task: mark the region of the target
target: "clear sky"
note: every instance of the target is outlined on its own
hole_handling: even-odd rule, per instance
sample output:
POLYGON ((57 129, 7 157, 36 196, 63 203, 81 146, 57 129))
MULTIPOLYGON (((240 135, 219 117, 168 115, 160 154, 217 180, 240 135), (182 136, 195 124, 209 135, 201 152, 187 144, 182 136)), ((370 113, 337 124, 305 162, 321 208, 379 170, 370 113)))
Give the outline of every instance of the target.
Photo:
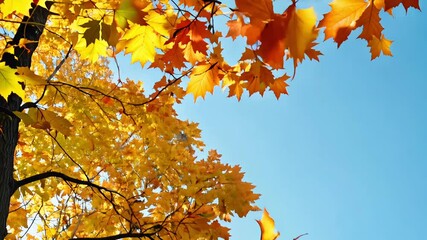
MULTIPOLYGON (((392 50, 394 57, 384 56, 370 62, 370 53, 365 41, 355 40, 359 32, 355 32, 338 50, 331 40, 321 43, 318 49, 324 53, 319 62, 304 62, 298 69, 294 80, 290 82, 289 95, 276 100, 273 93, 268 93, 262 98, 258 95, 243 98, 241 102, 228 98, 219 88, 215 89, 215 94, 193 103, 193 96, 188 96, 185 102, 177 108, 181 118, 199 122, 207 148, 214 148, 223 154, 223 161, 241 165, 246 173, 246 179, 257 186, 256 191, 263 195, 257 203, 261 208, 266 207, 275 220, 282 239, 290 240, 303 233, 310 233, 300 240, 349 240, 372 239, 380 240, 427 239, 427 59, 427 14, 410 8, 407 16, 403 8, 396 11, 394 17, 383 15, 386 37, 393 40, 392 50)), ((261 218, 262 212, 256 212, 243 219, 235 219, 228 226, 232 228, 232 239, 259 239, 259 228, 255 220, 261 218)), ((224 47, 232 48, 238 51, 228 51, 230 58, 239 58, 239 46, 224 43, 224 47)), ((329 9, 324 1, 305 1, 306 5, 316 2, 323 7, 317 8, 318 16, 329 9)), ((426 1, 420 1, 421 9, 427 11, 426 1)), ((140 80, 144 77, 132 77, 140 80)))

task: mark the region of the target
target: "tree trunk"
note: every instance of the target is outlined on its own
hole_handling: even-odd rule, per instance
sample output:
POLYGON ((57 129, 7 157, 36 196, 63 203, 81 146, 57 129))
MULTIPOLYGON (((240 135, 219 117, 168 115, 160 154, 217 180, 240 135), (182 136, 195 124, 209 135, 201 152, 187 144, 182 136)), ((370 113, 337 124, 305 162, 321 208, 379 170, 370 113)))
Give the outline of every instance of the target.
MULTIPOLYGON (((19 111, 23 99, 13 93, 8 96, 7 102, 4 97, 0 96, 0 239, 4 239, 7 234, 7 220, 9 212, 10 200, 14 190, 15 179, 13 178, 15 149, 18 141, 18 130, 20 119, 13 114, 13 111, 19 111)), ((13 39, 10 43, 14 47, 14 54, 8 53, 3 54, 1 61, 6 63, 6 65, 12 68, 21 67, 31 67, 31 58, 38 45, 38 42, 43 31, 49 14, 49 9, 53 2, 47 1, 46 4, 47 8, 34 5, 28 6, 29 10, 29 17, 25 16, 22 21, 13 39), (34 42, 26 44, 26 48, 17 47, 21 38, 25 38, 34 42)))
MULTIPOLYGON (((0 113, 0 151, 0 239, 4 239, 7 234, 7 219, 9 212, 10 199, 13 192, 13 186, 15 181, 13 177, 13 169, 15 150, 18 138, 18 127, 20 119, 19 118, 10 116, 5 113, 0 113)), ((10 111, 18 111, 22 100, 15 94, 11 94, 8 98, 8 102, 2 97, 0 97, 0 106, 10 111)))

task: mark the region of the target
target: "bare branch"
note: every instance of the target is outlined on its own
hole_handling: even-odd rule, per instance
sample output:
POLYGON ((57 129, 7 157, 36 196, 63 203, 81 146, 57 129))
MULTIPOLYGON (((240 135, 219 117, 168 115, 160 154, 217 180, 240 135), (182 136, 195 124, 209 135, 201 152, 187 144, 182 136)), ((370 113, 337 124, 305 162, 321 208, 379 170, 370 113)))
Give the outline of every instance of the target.
MULTIPOLYGON (((59 64, 55 67, 54 71, 50 74, 46 81, 49 82, 52 80, 52 79, 60 69, 65 62, 67 58, 68 58, 71 51, 73 47, 73 45, 71 44, 66 54, 59 64)), ((34 104, 36 104, 40 102, 44 96, 48 85, 45 85, 42 95, 40 97, 34 104)))
POLYGON ((292 240, 297 240, 301 238, 303 236, 308 235, 308 233, 303 233, 305 234, 302 234, 292 240))
MULTIPOLYGON (((152 236, 156 235, 158 231, 157 232, 151 233, 124 233, 110 236, 104 237, 87 238, 83 237, 84 238, 71 238, 74 240, 113 240, 125 238, 144 238, 153 239, 152 236)), ((159 226, 161 230, 161 226, 159 224, 159 226)))
POLYGON ((94 183, 87 180, 83 180, 72 177, 69 176, 63 173, 54 171, 50 171, 38 174, 32 176, 15 182, 14 188, 12 189, 14 193, 18 189, 22 186, 51 177, 55 177, 60 178, 67 182, 71 182, 76 184, 83 185, 95 188, 99 190, 100 192, 105 191, 114 194, 116 194, 126 199, 125 196, 118 192, 114 190, 109 189, 94 183))

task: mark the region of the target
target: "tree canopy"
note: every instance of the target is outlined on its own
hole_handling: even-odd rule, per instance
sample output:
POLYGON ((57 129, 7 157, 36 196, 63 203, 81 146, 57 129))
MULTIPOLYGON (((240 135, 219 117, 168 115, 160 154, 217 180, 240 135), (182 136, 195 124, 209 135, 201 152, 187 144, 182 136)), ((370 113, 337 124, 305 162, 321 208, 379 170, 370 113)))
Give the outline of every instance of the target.
MULTIPOLYGON (((254 190, 254 185, 245 181, 240 167, 222 163, 218 151, 205 149, 197 123, 181 120, 174 109, 189 93, 196 99, 219 87, 240 100, 244 92, 262 94, 270 90, 277 98, 287 93, 288 79, 297 77, 297 67, 306 59, 319 61, 321 53, 318 46, 320 36, 335 41, 338 47, 357 29, 362 29, 357 38, 366 41, 373 60, 382 54, 391 56, 391 41, 384 36, 381 15, 392 14, 395 7, 420 9, 418 0, 335 0, 330 3, 330 11, 319 19, 314 8, 299 8, 299 1, 291 0, 284 12, 275 12, 272 0, 236 0, 234 4, 211 0, 82 0, 78 1, 14 0, 0 0, 1 41, 0 86, 0 238, 55 239, 116 239, 128 237, 152 239, 230 239, 229 230, 222 221, 231 221, 232 216, 245 217, 249 211, 260 210, 254 202, 260 197, 254 190), (162 76, 158 79, 150 79, 154 84, 153 89, 144 88, 144 82, 120 78, 120 54, 129 54, 132 62, 140 62, 141 70, 156 69, 162 76), (237 62, 228 64, 221 42, 226 38, 243 38, 247 46, 237 62)), ((279 235, 274 229, 274 221, 265 210, 260 223, 262 240, 276 239, 279 235)))

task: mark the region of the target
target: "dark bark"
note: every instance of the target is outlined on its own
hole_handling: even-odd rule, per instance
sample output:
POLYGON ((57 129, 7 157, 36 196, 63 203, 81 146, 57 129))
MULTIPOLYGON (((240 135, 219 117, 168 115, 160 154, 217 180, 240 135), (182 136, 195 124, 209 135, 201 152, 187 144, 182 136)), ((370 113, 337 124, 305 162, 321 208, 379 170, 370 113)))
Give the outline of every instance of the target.
MULTIPOLYGON (((12 41, 7 43, 14 46, 14 55, 7 53, 3 54, 1 61, 5 62, 8 66, 12 68, 21 67, 31 67, 31 58, 38 45, 38 42, 42 33, 44 29, 44 26, 50 13, 48 9, 38 6, 32 5, 28 15, 31 17, 25 16, 23 19, 12 41), (26 48, 18 47, 19 41, 24 38, 33 41, 33 42, 25 45, 26 48)), ((51 6, 53 2, 46 2, 46 5, 51 6)))
MULTIPOLYGON (((18 129, 20 119, 10 113, 14 111, 19 111, 22 99, 12 92, 6 99, 0 95, 0 239, 4 239, 7 234, 7 220, 9 212, 10 199, 15 189, 16 182, 13 177, 15 149, 18 141, 18 129)), ((1 61, 6 63, 10 68, 23 67, 30 67, 32 55, 36 48, 49 14, 49 10, 38 6, 32 5, 28 15, 31 17, 24 17, 13 39, 9 44, 14 45, 14 54, 8 53, 3 54, 1 61), (29 40, 36 41, 36 43, 31 43, 26 45, 27 49, 18 47, 19 39, 25 38, 29 40)))
MULTIPOLYGON (((13 173, 14 153, 18 138, 18 126, 20 119, 16 117, 12 117, 3 113, 0 113, 0 123, 1 127, 0 144, 0 239, 4 239, 7 234, 7 219, 9 211, 10 199, 13 192, 15 180, 13 178, 13 173)), ((0 95, 0 106, 6 108, 11 111, 15 111, 18 110, 22 100, 15 94, 10 94, 7 101, 2 97, 0 95)))

